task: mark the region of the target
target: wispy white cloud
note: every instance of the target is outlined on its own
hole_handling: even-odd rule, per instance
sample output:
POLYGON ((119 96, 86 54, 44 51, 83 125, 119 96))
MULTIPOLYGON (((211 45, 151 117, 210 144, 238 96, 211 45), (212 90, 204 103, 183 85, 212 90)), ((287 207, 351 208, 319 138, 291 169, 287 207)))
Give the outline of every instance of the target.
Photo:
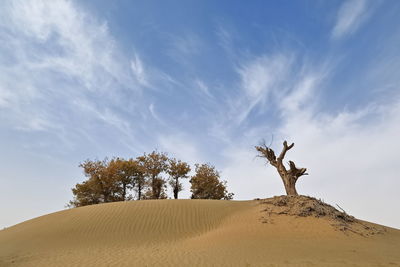
POLYGON ((253 122, 255 116, 259 116, 270 110, 276 109, 281 98, 287 95, 293 87, 293 81, 299 78, 295 71, 297 67, 296 57, 290 52, 286 53, 282 52, 264 54, 247 59, 237 60, 238 66, 235 68, 238 82, 233 88, 226 89, 227 93, 223 102, 217 102, 209 115, 211 124, 207 131, 209 135, 228 145, 232 142, 236 142, 235 137, 239 131, 242 137, 245 131, 252 131, 251 121, 253 122))
MULTIPOLYGON (((81 106, 74 104, 78 101, 103 101, 103 105, 92 105, 92 109, 99 109, 91 115, 99 115, 98 119, 104 121, 102 114, 109 114, 110 106, 119 101, 119 94, 128 89, 132 92, 139 90, 140 82, 136 83, 128 70, 129 60, 125 59, 118 50, 117 45, 110 33, 106 22, 102 22, 85 12, 72 1, 57 0, 53 1, 5 1, 1 10, 0 29, 2 39, 0 49, 5 55, 0 62, 0 69, 2 74, 0 78, 0 108, 7 110, 7 117, 0 116, 2 120, 6 120, 17 129, 32 130, 50 130, 57 125, 75 123, 67 120, 80 117, 71 115, 88 111, 81 106)), ((113 115, 113 121, 123 120, 113 115)), ((141 76, 145 75, 142 69, 141 76)))
POLYGON ((138 55, 135 55, 133 59, 131 61, 131 67, 133 74, 135 78, 141 86, 142 85, 148 87, 149 85, 149 83, 147 75, 144 69, 144 68, 143 64, 138 55))
POLYGON ((285 86, 287 76, 293 62, 293 58, 285 54, 278 53, 271 56, 261 56, 242 65, 238 70, 238 74, 240 75, 241 81, 240 93, 242 94, 239 101, 234 108, 234 109, 239 111, 239 114, 235 114, 238 125, 245 120, 251 111, 258 105, 264 106, 273 94, 278 94, 288 89, 285 86))
POLYGON ((116 62, 118 55, 115 49, 115 42, 109 33, 107 23, 98 21, 74 6, 73 2, 57 0, 55 1, 10 1, 4 12, 8 22, 2 25, 8 28, 9 32, 13 32, 10 36, 14 42, 27 49, 24 54, 21 50, 16 56, 27 61, 23 63, 36 68, 46 68, 53 67, 58 71, 73 77, 78 77, 86 87, 96 87, 100 81, 96 73, 102 71, 120 82, 130 82, 126 72, 121 71, 120 63, 116 62))
POLYGON ((350 0, 348 1, 344 1, 340 7, 337 16, 336 21, 331 34, 333 39, 338 39, 347 35, 354 33, 367 18, 369 14, 369 10, 367 8, 367 0, 350 0))
POLYGON ((282 113, 286 113, 290 112, 292 114, 299 111, 303 109, 305 105, 308 106, 315 104, 310 101, 311 96, 316 87, 315 84, 319 78, 308 75, 302 79, 296 84, 294 89, 289 93, 279 102, 279 106, 282 111, 282 113))
POLYGON ((156 111, 156 108, 154 104, 155 103, 151 103, 148 108, 150 113, 152 117, 157 123, 165 126, 165 123, 160 117, 156 111))
POLYGON ((201 94, 209 98, 214 98, 210 91, 209 87, 201 80, 200 79, 196 79, 195 82, 194 81, 196 87, 200 90, 201 94))

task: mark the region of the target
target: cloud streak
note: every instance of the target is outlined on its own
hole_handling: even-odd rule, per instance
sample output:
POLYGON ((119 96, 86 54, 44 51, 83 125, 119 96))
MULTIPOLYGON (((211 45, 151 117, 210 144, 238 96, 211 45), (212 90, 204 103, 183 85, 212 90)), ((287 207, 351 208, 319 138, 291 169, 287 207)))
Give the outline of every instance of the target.
MULTIPOLYGON (((129 69, 129 60, 123 57, 110 33, 106 22, 99 21, 83 11, 71 1, 55 0, 57 1, 6 1, 2 7, 0 25, 2 40, 0 50, 8 56, 1 57, 0 68, 2 74, 0 78, 0 107, 7 116, 0 115, 0 120, 15 129, 53 132, 58 136, 61 129, 67 132, 75 131, 74 125, 84 126, 85 118, 91 118, 109 125, 125 134, 130 131, 129 122, 125 121, 123 113, 133 111, 134 106, 125 104, 130 97, 138 98, 137 92, 146 84, 145 74, 138 57, 134 57, 137 67, 135 80, 129 69), (115 111, 115 106, 119 106, 119 111, 115 111)), ((86 128, 90 132, 93 136, 93 130, 86 128)))
POLYGON ((333 27, 331 35, 333 39, 339 39, 351 34, 355 32, 367 18, 368 16, 367 4, 367 0, 350 0, 348 1, 344 1, 340 7, 336 19, 335 26, 333 27))
POLYGON ((134 76, 138 83, 143 86, 147 86, 146 87, 150 86, 146 72, 145 72, 143 64, 138 55, 135 55, 133 59, 131 61, 131 68, 134 76))

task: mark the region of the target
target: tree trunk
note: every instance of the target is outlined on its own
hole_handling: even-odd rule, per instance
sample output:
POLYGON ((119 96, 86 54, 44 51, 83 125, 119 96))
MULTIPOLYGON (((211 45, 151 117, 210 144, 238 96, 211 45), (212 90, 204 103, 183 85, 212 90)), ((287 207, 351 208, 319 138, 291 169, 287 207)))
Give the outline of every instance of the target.
POLYGON ((141 195, 142 187, 140 183, 138 185, 138 200, 141 200, 141 195))
POLYGON ((285 188, 286 194, 290 196, 297 196, 298 194, 295 187, 296 182, 295 177, 294 177, 290 175, 285 175, 280 177, 282 178, 285 188))
POLYGON ((178 179, 177 177, 175 181, 174 194, 174 198, 177 199, 178 199, 178 195, 179 185, 178 179))
POLYGON ((288 173, 282 162, 279 162, 277 169, 280 176, 284 184, 285 190, 287 195, 298 195, 298 194, 295 187, 296 181, 296 177, 293 176, 288 173))
POLYGON ((124 182, 123 184, 123 190, 122 201, 125 201, 126 199, 126 188, 127 186, 124 182))
POLYGON ((156 184, 156 180, 155 182, 156 177, 153 175, 151 179, 151 188, 152 192, 151 193, 151 198, 153 199, 157 199, 157 194, 156 189, 157 191, 156 184))

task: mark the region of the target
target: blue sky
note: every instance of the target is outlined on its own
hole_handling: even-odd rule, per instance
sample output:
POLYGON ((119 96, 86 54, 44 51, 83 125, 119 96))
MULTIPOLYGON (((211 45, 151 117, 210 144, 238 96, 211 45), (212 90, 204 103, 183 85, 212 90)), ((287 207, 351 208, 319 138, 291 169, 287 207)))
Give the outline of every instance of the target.
MULTIPOLYGON (((339 1, 136 1, 38 1, 3 1, 0 16, 0 226, 6 227, 27 219, 62 209, 71 198, 71 187, 84 179, 78 164, 84 160, 116 156, 133 157, 157 149, 192 163, 209 162, 217 166, 237 200, 284 194, 282 183, 274 169, 256 157, 255 146, 263 139, 278 151, 284 139, 296 144, 287 156, 300 166, 309 168, 310 175, 300 179, 297 186, 300 193, 315 196, 333 204, 338 204, 350 213, 362 219, 400 228, 400 215, 396 204, 400 202, 398 171, 400 120, 400 2, 359 0, 339 1)), ((190 197, 189 186, 186 182, 182 197, 190 197)))

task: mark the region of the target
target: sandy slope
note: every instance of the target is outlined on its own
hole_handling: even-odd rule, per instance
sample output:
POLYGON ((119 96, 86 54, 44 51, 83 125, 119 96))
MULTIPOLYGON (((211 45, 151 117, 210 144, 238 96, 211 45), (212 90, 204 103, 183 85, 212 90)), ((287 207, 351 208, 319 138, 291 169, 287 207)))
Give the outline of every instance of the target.
POLYGON ((382 234, 366 237, 349 232, 344 233, 332 227, 328 219, 308 217, 302 218, 285 215, 274 215, 270 223, 263 223, 263 205, 258 201, 175 200, 144 201, 111 203, 85 207, 62 211, 37 218, 0 231, 0 266, 400 266, 400 230, 380 227, 386 231, 382 234))

